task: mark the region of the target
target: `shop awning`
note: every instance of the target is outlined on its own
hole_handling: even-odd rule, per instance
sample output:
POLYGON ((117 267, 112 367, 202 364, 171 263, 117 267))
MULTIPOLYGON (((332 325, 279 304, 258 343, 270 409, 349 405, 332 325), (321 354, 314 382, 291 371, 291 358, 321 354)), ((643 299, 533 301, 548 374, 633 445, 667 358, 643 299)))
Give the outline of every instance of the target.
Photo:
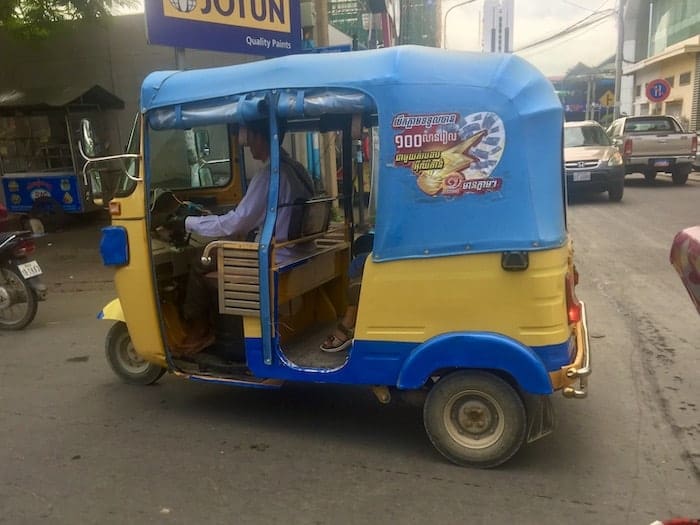
POLYGON ((120 98, 98 85, 94 85, 90 87, 82 86, 67 86, 63 87, 49 86, 42 88, 28 89, 0 87, 0 112, 4 109, 38 109, 72 107, 89 106, 97 106, 101 109, 124 109, 124 102, 120 98))

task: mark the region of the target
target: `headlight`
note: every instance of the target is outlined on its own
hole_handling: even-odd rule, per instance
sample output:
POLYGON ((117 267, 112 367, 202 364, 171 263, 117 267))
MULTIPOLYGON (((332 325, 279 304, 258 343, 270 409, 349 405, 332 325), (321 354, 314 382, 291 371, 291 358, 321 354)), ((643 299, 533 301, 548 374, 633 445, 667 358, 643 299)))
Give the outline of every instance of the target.
POLYGON ((613 154, 608 161, 608 166, 619 166, 623 164, 623 159, 619 152, 618 152, 613 153, 613 154))

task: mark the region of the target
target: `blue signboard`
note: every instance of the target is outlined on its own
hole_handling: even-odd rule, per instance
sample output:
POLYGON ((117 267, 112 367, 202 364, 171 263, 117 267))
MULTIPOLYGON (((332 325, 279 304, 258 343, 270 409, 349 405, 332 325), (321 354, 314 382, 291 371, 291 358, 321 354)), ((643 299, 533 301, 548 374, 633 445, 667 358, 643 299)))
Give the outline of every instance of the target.
POLYGON ((78 192, 78 182, 75 173, 57 173, 55 174, 28 175, 10 176, 6 175, 2 177, 3 188, 7 207, 11 212, 27 212, 31 210, 38 199, 50 198, 57 202, 68 212, 79 212, 83 210, 78 192))
POLYGON ((251 54, 271 57, 297 53, 301 48, 301 20, 299 0, 145 0, 145 9, 148 40, 150 44, 187 48, 251 54))

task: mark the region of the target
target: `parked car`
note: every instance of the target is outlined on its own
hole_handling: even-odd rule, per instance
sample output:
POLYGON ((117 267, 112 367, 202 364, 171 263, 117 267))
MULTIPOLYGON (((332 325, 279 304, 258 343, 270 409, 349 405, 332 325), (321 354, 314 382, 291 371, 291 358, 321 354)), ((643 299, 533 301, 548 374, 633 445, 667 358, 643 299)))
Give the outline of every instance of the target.
POLYGON ((622 199, 624 191, 624 167, 622 157, 604 130, 596 121, 583 121, 581 122, 566 122, 564 128, 564 154, 568 192, 574 192, 578 190, 608 192, 609 200, 617 202, 622 199))
POLYGON ((674 117, 661 115, 650 115, 646 116, 624 117, 614 121, 608 129, 608 133, 622 154, 625 165, 625 174, 641 172, 648 182, 653 182, 658 172, 668 172, 672 175, 673 184, 678 185, 685 184, 696 158, 698 138, 695 133, 686 133, 680 124, 674 117))

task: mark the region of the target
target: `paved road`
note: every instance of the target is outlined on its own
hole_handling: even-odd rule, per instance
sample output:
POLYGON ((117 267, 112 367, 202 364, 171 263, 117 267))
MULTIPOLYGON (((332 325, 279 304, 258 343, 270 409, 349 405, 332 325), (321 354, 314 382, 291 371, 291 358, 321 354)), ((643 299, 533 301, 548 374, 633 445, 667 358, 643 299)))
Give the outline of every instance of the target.
POLYGON ((420 409, 404 403, 381 407, 366 390, 291 385, 276 393, 189 383, 167 375, 156 387, 131 387, 121 384, 106 367, 101 344, 109 324, 95 320, 95 314, 112 295, 109 271, 96 267, 95 228, 52 235, 42 241, 39 256, 53 289, 48 302, 42 304, 36 322, 20 334, 0 333, 0 509, 0 523, 357 523, 391 523, 648 524, 655 518, 682 515, 700 516, 700 473, 698 469, 700 320, 666 258, 672 235, 682 227, 699 223, 700 181, 678 189, 663 178, 652 188, 632 179, 621 204, 611 204, 603 196, 576 200, 569 209, 569 226, 575 238, 581 282, 578 293, 588 304, 595 360, 589 399, 577 401, 554 397, 559 426, 554 434, 525 448, 503 468, 490 471, 463 469, 448 464, 432 449, 422 429, 420 409))

